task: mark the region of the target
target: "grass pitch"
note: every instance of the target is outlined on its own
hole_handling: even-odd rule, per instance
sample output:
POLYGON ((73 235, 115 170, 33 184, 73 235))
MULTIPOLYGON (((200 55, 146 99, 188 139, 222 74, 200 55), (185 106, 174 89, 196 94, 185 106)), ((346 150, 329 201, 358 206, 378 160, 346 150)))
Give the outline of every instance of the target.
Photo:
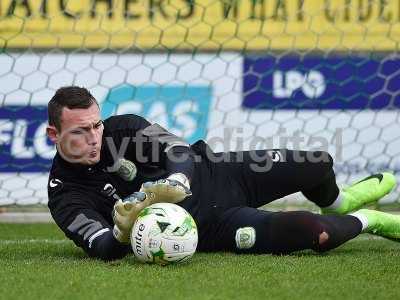
POLYGON ((86 258, 85 254, 64 237, 54 224, 0 224, 0 299, 169 299, 364 299, 400 299, 400 244, 380 239, 373 239, 363 236, 327 254, 319 255, 308 251, 288 256, 216 254, 197 254, 186 264, 169 266, 143 265, 136 262, 131 256, 119 261, 108 263, 86 258))

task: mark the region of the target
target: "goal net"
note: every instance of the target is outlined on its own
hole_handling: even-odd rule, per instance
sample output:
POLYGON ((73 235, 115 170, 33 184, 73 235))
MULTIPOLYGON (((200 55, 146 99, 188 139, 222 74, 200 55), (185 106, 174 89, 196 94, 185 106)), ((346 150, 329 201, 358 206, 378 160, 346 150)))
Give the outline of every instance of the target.
MULTIPOLYGON (((101 0, 61 1, 0 0, 0 205, 47 204, 47 176, 55 150, 45 134, 47 119, 47 104, 57 88, 68 85, 86 86, 99 101, 103 118, 116 114, 135 113, 161 125, 191 142, 201 139, 207 140, 215 151, 242 150, 266 148, 286 148, 330 151, 335 160, 335 170, 341 186, 376 171, 391 170, 399 175, 400 129, 400 58, 398 54, 400 39, 400 2, 388 0, 219 0, 101 0)), ((382 202, 397 203, 398 190, 382 202)))

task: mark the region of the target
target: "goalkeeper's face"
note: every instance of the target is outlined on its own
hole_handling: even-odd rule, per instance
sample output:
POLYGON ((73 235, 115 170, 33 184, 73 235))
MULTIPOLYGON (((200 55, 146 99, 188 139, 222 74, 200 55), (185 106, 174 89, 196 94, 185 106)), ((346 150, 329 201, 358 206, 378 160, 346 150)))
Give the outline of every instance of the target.
POLYGON ((56 143, 58 152, 66 160, 73 163, 77 163, 85 165, 93 165, 100 161, 100 153, 102 142, 103 128, 103 124, 100 118, 100 111, 96 103, 85 109, 69 109, 64 106, 61 117, 61 130, 54 129, 57 131, 54 139, 49 135, 52 140, 56 143))

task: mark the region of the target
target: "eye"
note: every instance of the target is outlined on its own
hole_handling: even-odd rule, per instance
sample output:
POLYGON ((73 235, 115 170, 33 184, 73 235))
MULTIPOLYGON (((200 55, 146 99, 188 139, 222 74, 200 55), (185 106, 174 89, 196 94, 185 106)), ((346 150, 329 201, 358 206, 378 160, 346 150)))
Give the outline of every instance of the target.
POLYGON ((83 133, 82 132, 81 130, 74 130, 70 132, 75 135, 79 135, 83 133))
POLYGON ((103 123, 103 121, 98 121, 100 122, 96 123, 94 127, 97 129, 101 127, 103 123))

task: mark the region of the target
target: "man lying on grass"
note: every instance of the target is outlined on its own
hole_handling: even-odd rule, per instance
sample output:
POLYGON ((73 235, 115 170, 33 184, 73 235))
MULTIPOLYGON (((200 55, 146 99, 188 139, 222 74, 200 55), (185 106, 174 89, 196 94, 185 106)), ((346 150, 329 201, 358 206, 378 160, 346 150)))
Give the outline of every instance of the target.
POLYGON ((321 151, 261 150, 237 152, 213 153, 203 140, 191 145, 156 124, 151 124, 140 116, 134 115, 113 116, 102 122, 97 101, 86 88, 72 86, 58 89, 48 105, 49 124, 46 133, 56 145, 57 152, 50 172, 48 186, 49 206, 52 216, 63 232, 90 256, 108 260, 124 257, 131 251, 129 243, 130 231, 140 210, 149 205, 159 202, 176 203, 189 211, 196 221, 199 232, 198 251, 230 251, 238 253, 252 253, 285 254, 304 249, 312 249, 320 253, 333 249, 365 232, 393 239, 400 239, 400 217, 372 210, 360 209, 364 205, 375 202, 392 190, 395 185, 395 177, 389 173, 376 174, 364 179, 345 189, 339 190, 332 167, 333 163, 329 154, 321 151), (322 209, 322 215, 305 211, 283 212, 272 212, 256 209, 274 200, 299 191, 322 209))

